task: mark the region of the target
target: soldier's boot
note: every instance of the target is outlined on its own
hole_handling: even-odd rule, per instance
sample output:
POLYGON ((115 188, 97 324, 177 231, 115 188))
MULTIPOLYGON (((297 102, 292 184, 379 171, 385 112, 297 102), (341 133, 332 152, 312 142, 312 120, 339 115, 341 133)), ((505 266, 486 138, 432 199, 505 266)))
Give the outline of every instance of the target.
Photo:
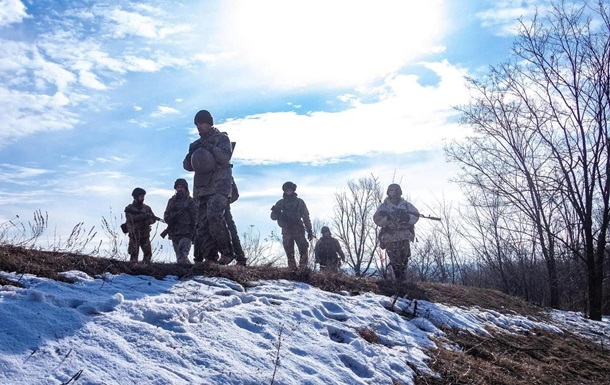
POLYGON ((219 264, 223 265, 227 265, 231 263, 235 258, 233 255, 227 254, 223 254, 219 260, 218 261, 219 264))
POLYGON ((308 258, 307 254, 302 254, 300 255, 299 264, 299 270, 304 270, 308 268, 308 258))
POLYGON ((239 266, 246 266, 246 263, 247 261, 244 255, 243 254, 241 255, 236 255, 236 264, 239 266))
POLYGON ((130 262, 138 262, 138 256, 136 255, 131 255, 130 258, 130 262))
POLYGON ((289 255, 288 257, 287 255, 288 267, 289 269, 294 271, 295 270, 297 269, 296 261, 294 255, 289 255))

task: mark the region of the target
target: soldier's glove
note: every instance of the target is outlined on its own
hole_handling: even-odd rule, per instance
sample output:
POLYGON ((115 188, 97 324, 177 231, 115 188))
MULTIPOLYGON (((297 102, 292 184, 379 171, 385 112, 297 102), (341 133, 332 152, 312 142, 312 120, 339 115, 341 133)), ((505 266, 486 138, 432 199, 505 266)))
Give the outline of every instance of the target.
POLYGON ((307 233, 308 237, 308 241, 312 241, 314 239, 314 235, 313 235, 312 231, 308 230, 307 233))
POLYGON ((215 152, 213 152, 215 147, 212 143, 208 142, 204 142, 202 146, 204 148, 208 151, 213 154, 215 152))

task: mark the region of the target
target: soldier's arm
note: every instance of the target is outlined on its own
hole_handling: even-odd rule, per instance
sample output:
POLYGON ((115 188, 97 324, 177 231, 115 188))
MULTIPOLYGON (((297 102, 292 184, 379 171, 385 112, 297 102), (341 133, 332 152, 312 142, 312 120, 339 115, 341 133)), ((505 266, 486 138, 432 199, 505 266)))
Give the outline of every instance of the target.
POLYGON ((341 260, 345 261, 345 256, 344 252, 343 252, 339 242, 336 238, 335 241, 335 245, 337 254, 340 256, 341 260))
POLYGON ((389 214, 383 204, 382 204, 373 215, 373 220, 377 226, 382 227, 388 226, 390 223, 389 214))
POLYGON ((304 201, 302 200, 301 199, 302 204, 301 213, 301 217, 303 221, 303 223, 308 233, 312 233, 312 226, 308 209, 304 201))
POLYGON ((209 149, 218 164, 225 165, 229 165, 232 155, 232 150, 233 148, 231 144, 230 140, 226 134, 222 134, 214 146, 209 149))
POLYGON ((414 224, 418 221, 420 217, 420 213, 417 208, 413 205, 411 203, 407 202, 407 209, 411 217, 409 221, 409 224, 414 224))
POLYGON ((281 201, 278 201, 273 207, 272 205, 270 217, 272 220, 276 220, 280 219, 281 213, 282 212, 281 205, 281 201))
POLYGON ((172 201, 171 197, 167 204, 166 208, 164 212, 164 216, 163 217, 166 222, 168 222, 171 220, 170 209, 172 201))

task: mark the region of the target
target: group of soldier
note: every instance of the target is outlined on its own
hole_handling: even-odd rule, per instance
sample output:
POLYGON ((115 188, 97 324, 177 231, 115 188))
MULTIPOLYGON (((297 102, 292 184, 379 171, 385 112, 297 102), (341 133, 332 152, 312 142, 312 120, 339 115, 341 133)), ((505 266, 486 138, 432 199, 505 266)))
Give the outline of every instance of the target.
MULTIPOLYGON (((175 193, 168 201, 163 218, 168 227, 160 235, 169 236, 175 252, 177 263, 191 265, 188 256, 192 245, 194 245, 194 263, 206 261, 227 265, 234 261, 239 265, 245 266, 247 261, 229 206, 238 199, 239 193, 233 177, 231 159, 234 147, 226 132, 221 132, 215 127, 213 118, 209 111, 201 110, 194 116, 194 122, 200 137, 189 145, 189 149, 183 161, 183 169, 194 173, 193 182, 193 196, 190 195, 188 181, 179 177, 174 184, 175 193)), ((403 198, 401 187, 392 183, 387 190, 387 196, 374 214, 373 221, 381 228, 379 240, 381 248, 386 250, 395 278, 403 280, 410 255, 410 244, 415 238, 414 226, 420 216, 418 210, 403 198)), ((297 185, 289 181, 282 184, 283 196, 271 208, 270 217, 281 227, 283 247, 287 257, 288 268, 292 270, 307 270, 309 245, 315 239, 308 209, 304 201, 296 193, 297 185), (299 254, 298 265, 295 256, 295 243, 299 254)), ((144 202, 146 191, 138 186, 132 191, 133 202, 126 207, 124 230, 129 236, 128 252, 132 262, 137 262, 140 248, 143 253, 143 262, 151 263, 152 251, 150 239, 151 225, 160 220, 144 202)), ((323 226, 321 230, 322 236, 316 242, 314 249, 315 261, 322 270, 338 271, 341 264, 346 258, 338 240, 332 237, 329 227, 323 226)))

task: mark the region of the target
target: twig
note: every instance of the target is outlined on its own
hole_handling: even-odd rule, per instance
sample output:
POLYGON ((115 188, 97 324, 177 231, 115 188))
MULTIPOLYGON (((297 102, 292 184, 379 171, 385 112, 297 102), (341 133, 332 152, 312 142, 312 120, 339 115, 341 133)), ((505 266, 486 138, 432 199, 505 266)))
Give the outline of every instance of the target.
POLYGON ((83 371, 82 369, 80 370, 66 382, 61 384, 62 385, 67 385, 74 381, 74 383, 79 379, 83 371))

